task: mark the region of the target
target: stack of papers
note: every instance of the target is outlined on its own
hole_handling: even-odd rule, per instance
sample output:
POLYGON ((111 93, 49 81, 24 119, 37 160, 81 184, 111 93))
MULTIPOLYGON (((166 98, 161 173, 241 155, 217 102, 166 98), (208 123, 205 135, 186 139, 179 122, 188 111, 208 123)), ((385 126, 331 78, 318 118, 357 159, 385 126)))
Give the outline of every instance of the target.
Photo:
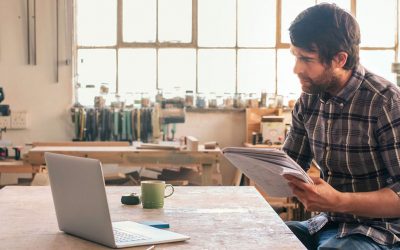
POLYGON ((259 186, 270 196, 277 197, 292 197, 293 195, 292 191, 283 175, 291 175, 307 183, 313 184, 313 181, 303 169, 284 152, 280 150, 271 148, 256 148, 234 147, 223 148, 223 153, 227 160, 231 162, 238 169, 259 186))

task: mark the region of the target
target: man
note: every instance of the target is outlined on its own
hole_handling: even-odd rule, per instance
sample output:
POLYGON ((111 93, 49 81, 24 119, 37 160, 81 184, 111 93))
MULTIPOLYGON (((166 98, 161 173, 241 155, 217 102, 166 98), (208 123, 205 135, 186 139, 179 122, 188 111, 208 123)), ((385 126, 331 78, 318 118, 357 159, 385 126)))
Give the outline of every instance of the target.
POLYGON ((318 4, 304 11, 294 20, 289 29, 291 40, 291 51, 296 59, 294 73, 298 75, 303 91, 293 110, 292 117, 292 127, 283 149, 306 170, 314 158, 322 170, 321 178, 313 178, 314 185, 305 183, 291 176, 285 176, 295 195, 304 205, 307 210, 321 213, 307 221, 286 223, 308 249, 400 249, 400 91, 398 87, 384 79, 370 72, 359 64, 359 54, 360 32, 356 20, 347 12, 332 4, 318 4))

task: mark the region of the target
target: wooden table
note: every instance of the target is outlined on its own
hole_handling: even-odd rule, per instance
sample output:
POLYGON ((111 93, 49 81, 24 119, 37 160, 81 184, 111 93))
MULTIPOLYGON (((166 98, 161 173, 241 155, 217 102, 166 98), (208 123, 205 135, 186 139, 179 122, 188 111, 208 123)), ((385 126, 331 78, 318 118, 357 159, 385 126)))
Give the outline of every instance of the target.
POLYGON ((14 160, 2 160, 4 161, 0 161, 0 176, 2 172, 3 173, 36 173, 40 172, 40 166, 35 166, 31 165, 19 160, 18 161, 14 160))
POLYGON ((45 165, 44 154, 46 152, 50 152, 76 156, 98 159, 103 163, 111 163, 118 164, 121 166, 129 166, 158 167, 162 168, 166 166, 189 166, 194 165, 201 166, 201 185, 212 185, 213 183, 212 176, 214 171, 216 171, 221 152, 219 148, 210 150, 205 150, 204 147, 200 146, 198 151, 176 150, 170 150, 138 149, 132 146, 114 146, 110 147, 102 146, 38 146, 29 150, 28 155, 28 162, 32 165, 45 165))
POLYGON ((11 173, 15 174, 26 173, 34 175, 42 170, 40 166, 34 166, 25 162, 21 160, 15 160, 7 159, 5 160, 1 160, 0 163, 0 178, 2 174, 7 174, 11 173))
MULTIPOLYGON (((254 187, 176 187, 174 195, 165 200, 165 205, 163 209, 142 209, 140 205, 136 206, 127 206, 120 203, 121 194, 138 191, 140 187, 124 187, 106 187, 111 215, 113 221, 130 220, 134 221, 151 220, 161 220, 169 223, 172 231, 188 235, 192 238, 185 242, 156 245, 156 249, 288 249, 292 250, 305 248, 257 191, 254 187)), ((0 249, 106 249, 106 247, 60 232, 58 228, 49 185, 44 187, 9 186, 0 190, 0 249)), ((146 249, 146 247, 137 247, 133 249, 146 249)))

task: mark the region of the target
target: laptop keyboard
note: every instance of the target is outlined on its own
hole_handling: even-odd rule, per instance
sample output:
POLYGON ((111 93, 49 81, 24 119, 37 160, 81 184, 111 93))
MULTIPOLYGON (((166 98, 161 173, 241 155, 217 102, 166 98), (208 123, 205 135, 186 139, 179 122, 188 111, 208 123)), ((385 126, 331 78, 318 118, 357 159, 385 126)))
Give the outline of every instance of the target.
POLYGON ((115 241, 120 243, 136 241, 143 240, 147 240, 151 238, 135 233, 133 233, 120 230, 121 229, 115 229, 114 227, 113 232, 114 230, 114 235, 115 241))

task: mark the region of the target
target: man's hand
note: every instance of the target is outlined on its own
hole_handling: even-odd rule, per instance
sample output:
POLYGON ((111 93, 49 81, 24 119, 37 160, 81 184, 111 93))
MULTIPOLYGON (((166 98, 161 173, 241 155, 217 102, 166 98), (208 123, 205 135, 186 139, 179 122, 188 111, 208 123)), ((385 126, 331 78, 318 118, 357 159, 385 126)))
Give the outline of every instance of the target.
POLYGON ((343 193, 336 190, 325 181, 318 177, 311 177, 314 183, 314 185, 306 183, 299 179, 289 175, 283 175, 289 181, 289 185, 292 189, 294 195, 302 202, 307 211, 330 212, 340 212, 340 206, 342 203, 343 193))

